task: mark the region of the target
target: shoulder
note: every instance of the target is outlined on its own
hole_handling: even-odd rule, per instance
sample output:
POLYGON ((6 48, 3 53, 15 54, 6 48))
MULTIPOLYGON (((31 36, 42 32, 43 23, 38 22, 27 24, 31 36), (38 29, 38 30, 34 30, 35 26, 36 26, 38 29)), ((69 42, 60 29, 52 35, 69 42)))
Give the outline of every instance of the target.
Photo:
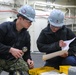
POLYGON ((75 35, 73 31, 69 28, 68 27, 64 27, 63 31, 69 36, 69 34, 72 38, 72 36, 75 37, 75 35))
POLYGON ((11 25, 12 22, 4 22, 0 24, 0 28, 4 28, 2 29, 9 27, 7 26, 11 25))
POLYGON ((7 27, 8 23, 9 22, 4 22, 0 24, 0 30, 6 30, 8 26, 7 27))
POLYGON ((0 24, 0 31, 4 31, 5 33, 9 28, 10 30, 10 26, 13 26, 11 24, 13 23, 11 22, 4 22, 0 24))
POLYGON ((46 27, 41 31, 45 34, 49 34, 53 33, 50 27, 50 25, 46 25, 48 26, 46 27))
POLYGON ((42 28, 42 32, 49 32, 50 30, 50 26, 49 25, 43 29, 42 28))
POLYGON ((71 29, 66 26, 63 26, 63 31, 72 32, 73 32, 71 29))
POLYGON ((24 28, 22 29, 23 35, 28 36, 30 36, 29 31, 26 29, 24 28))

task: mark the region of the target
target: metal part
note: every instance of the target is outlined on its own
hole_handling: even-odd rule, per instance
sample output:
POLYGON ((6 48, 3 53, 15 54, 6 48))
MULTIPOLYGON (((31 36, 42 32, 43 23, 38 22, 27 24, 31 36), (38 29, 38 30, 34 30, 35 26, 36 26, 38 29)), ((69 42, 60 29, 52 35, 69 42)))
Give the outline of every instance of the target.
POLYGON ((23 47, 22 50, 24 52, 26 52, 28 50, 27 47, 23 47))
POLYGON ((76 75, 76 67, 74 66, 72 67, 70 67, 68 73, 68 75, 76 75))
POLYGON ((22 5, 14 3, 2 2, 0 2, 0 5, 13 7, 14 6, 19 7, 23 6, 22 5))

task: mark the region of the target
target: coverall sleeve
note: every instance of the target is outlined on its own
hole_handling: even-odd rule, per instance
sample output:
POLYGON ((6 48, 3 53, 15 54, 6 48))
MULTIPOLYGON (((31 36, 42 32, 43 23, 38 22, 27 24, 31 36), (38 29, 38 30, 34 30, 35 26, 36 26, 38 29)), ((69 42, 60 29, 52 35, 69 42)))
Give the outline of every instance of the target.
MULTIPOLYGON (((71 55, 75 55, 76 53, 76 38, 74 41, 70 43, 68 52, 70 56, 71 55)), ((67 37, 68 39, 72 39, 72 38, 76 37, 74 33, 69 29, 68 30, 67 34, 68 32, 67 37)))
POLYGON ((30 48, 31 44, 30 43, 30 35, 28 33, 27 37, 26 41, 27 40, 25 47, 26 46, 28 48, 27 52, 24 53, 23 59, 26 61, 28 60, 26 59, 31 59, 31 55, 30 48))
POLYGON ((47 40, 47 39, 44 32, 42 31, 39 36, 37 40, 37 46, 40 52, 49 53, 55 52, 60 50, 61 48, 59 46, 59 42, 55 42, 50 44, 48 44, 46 40, 47 40))
POLYGON ((9 46, 4 45, 2 42, 4 42, 4 39, 7 31, 6 28, 2 29, 4 28, 0 27, 0 54, 10 53, 9 52, 9 51, 11 47, 9 46))

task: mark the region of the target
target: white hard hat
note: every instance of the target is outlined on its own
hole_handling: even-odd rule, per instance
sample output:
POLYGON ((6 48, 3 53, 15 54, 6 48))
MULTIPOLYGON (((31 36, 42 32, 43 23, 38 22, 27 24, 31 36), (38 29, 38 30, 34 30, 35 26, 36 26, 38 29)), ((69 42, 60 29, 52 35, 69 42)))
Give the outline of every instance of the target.
POLYGON ((23 6, 19 9, 18 13, 22 15, 31 21, 34 21, 35 17, 35 11, 32 7, 28 5, 25 5, 23 6))
POLYGON ((64 24, 64 13, 62 11, 55 9, 54 8, 51 12, 50 17, 49 15, 48 20, 50 24, 51 25, 52 25, 56 27, 62 27, 64 24))

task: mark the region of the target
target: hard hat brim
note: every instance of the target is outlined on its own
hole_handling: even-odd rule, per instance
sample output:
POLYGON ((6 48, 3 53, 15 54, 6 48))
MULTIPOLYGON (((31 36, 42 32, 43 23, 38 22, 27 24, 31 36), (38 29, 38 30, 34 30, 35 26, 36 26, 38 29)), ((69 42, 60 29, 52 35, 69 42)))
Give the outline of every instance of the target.
POLYGON ((63 23, 55 23, 51 22, 48 18, 48 20, 51 26, 52 25, 56 27, 62 27, 64 25, 64 21, 63 23))
POLYGON ((36 20, 34 19, 33 19, 29 17, 28 18, 25 14, 24 16, 20 11, 19 14, 20 14, 26 18, 30 21, 32 21, 32 22, 36 20))

